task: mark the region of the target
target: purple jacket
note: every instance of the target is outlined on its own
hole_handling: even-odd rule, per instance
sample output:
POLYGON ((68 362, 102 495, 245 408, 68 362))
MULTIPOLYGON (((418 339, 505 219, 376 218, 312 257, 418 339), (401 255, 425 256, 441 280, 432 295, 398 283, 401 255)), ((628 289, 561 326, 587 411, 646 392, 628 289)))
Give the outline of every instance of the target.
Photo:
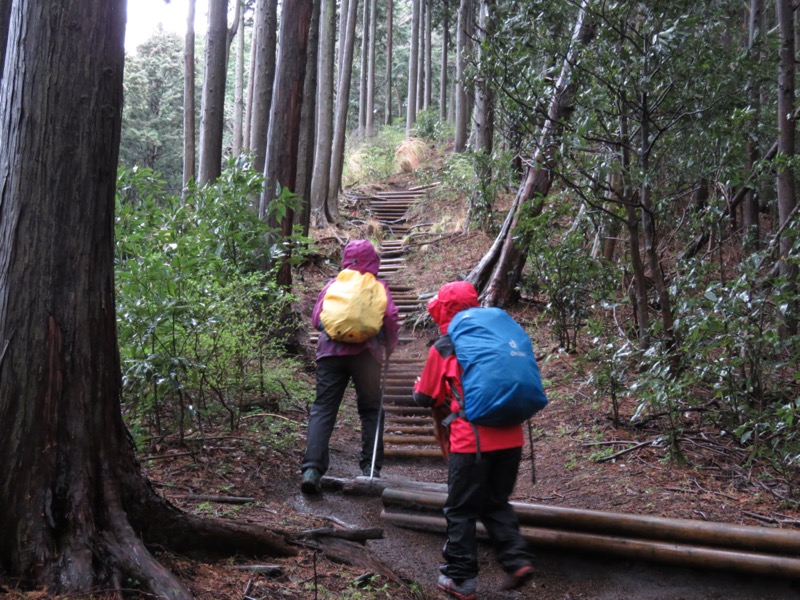
MULTIPOLYGON (((312 324, 320 333, 316 354, 316 359, 332 356, 356 355, 366 350, 370 351, 380 364, 384 362, 384 346, 387 358, 394 351, 398 342, 399 319, 397 306, 394 302, 387 283, 382 280, 377 280, 386 288, 387 300, 387 305, 381 332, 376 336, 364 342, 355 344, 333 341, 325 332, 321 325, 320 318, 323 299, 327 290, 336 278, 329 281, 320 292, 312 313, 312 324)), ((353 240, 348 243, 343 252, 342 269, 353 269, 363 273, 369 272, 376 276, 380 266, 380 258, 371 242, 367 240, 353 240)))

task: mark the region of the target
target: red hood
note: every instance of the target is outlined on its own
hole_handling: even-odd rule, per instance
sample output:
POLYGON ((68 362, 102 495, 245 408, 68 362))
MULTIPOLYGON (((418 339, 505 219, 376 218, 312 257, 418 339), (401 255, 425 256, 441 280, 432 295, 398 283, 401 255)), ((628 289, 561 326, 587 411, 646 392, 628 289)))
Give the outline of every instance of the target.
POLYGON ((479 306, 478 295, 473 285, 466 281, 458 281, 444 284, 439 290, 436 296, 428 302, 427 308, 432 317, 439 327, 442 335, 446 334, 449 325, 454 316, 460 311, 479 306))

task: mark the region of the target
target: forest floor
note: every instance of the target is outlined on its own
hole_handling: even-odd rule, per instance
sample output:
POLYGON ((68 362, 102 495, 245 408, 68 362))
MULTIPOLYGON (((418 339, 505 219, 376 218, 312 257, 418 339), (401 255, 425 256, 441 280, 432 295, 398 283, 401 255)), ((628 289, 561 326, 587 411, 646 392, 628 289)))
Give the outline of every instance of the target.
MULTIPOLYGON (((746 464, 746 454, 731 436, 722 436, 698 417, 690 422, 681 439, 684 462, 671 461, 662 440, 659 417, 635 427, 629 422, 635 408, 633 400, 622 400, 619 423, 613 421, 611 403, 594 399, 587 382, 592 367, 584 358, 590 340, 571 354, 560 352, 545 324, 539 324, 534 338, 551 403, 535 420, 535 461, 527 445, 513 499, 521 502, 579 509, 793 530, 800 536, 800 509, 786 497, 787 487, 760 463, 746 464)), ((147 471, 169 497, 183 509, 227 515, 294 533, 325 527, 384 530, 382 539, 366 541, 362 558, 346 564, 311 547, 300 547, 299 557, 265 561, 278 567, 273 575, 237 569, 242 564, 261 564, 251 559, 208 563, 167 555, 160 557, 186 581, 199 598, 315 598, 381 598, 426 600, 445 597, 434 587, 444 535, 397 527, 381 520, 380 496, 359 496, 326 489, 320 498, 305 497, 299 490, 306 407, 280 417, 297 421, 300 434, 281 449, 261 446, 245 433, 221 435, 216 441, 207 440, 201 452, 149 462, 147 471), (193 502, 187 492, 252 497, 256 501, 243 506, 193 502)), ((521 591, 499 592, 502 573, 492 558, 489 546, 481 544, 479 598, 495 599, 535 598, 539 600, 701 600, 780 600, 800 597, 800 581, 618 558, 601 551, 580 553, 532 547, 537 557, 536 578, 521 591)), ((480 232, 461 234, 457 204, 434 198, 418 209, 417 219, 450 225, 438 242, 410 248, 402 283, 411 285, 421 294, 435 292, 441 284, 467 274, 494 241, 480 232)), ((342 407, 331 444, 331 477, 353 478, 358 475, 359 430, 351 392, 342 407)), ((387 460, 382 473, 385 480, 446 482, 446 465, 442 459, 387 460)), ((319 288, 336 273, 337 260, 306 266, 301 277, 299 309, 307 322, 319 288)), ((424 357, 435 331, 406 329, 402 334, 415 340, 398 349, 399 356, 424 357)), ((538 323, 540 305, 525 301, 510 311, 524 323, 538 323)), ((333 257, 341 246, 337 238, 355 235, 340 231, 332 236, 319 235, 320 248, 331 248, 333 257)), ((309 370, 297 376, 313 378, 313 347, 307 347, 309 370)), ((399 188, 414 182, 397 180, 386 185, 399 188)))
MULTIPOLYGON (((156 556, 202 600, 361 598, 425 600, 446 598, 434 587, 444 535, 398 527, 381 520, 381 496, 355 495, 328 489, 318 498, 301 495, 299 465, 305 443, 306 405, 285 398, 280 415, 262 411, 244 416, 240 430, 207 432, 198 446, 166 441, 141 457, 146 472, 161 493, 183 510, 257 523, 299 539, 299 533, 322 528, 383 530, 383 537, 347 547, 347 561, 310 543, 298 543, 298 556, 287 558, 241 557, 218 560, 177 555, 156 549, 156 556), (263 433, 278 422, 291 422, 297 434, 267 445, 263 433), (244 504, 231 503, 230 498, 251 498, 244 504)), ((628 421, 635 407, 623 401, 620 423, 613 422, 611 404, 595 399, 586 383, 591 367, 584 358, 585 346, 570 354, 559 352, 545 325, 539 326, 535 341, 551 404, 535 418, 535 468, 527 446, 513 499, 521 502, 589 510, 787 529, 800 533, 800 511, 784 495, 764 465, 744 463, 745 454, 733 439, 705 426, 699 418, 685 431, 681 445, 686 461, 670 462, 656 419, 636 428, 628 421), (626 448, 637 448, 612 459, 612 454, 626 448)), ((535 577, 523 590, 499 592, 500 572, 487 545, 481 543, 478 597, 502 600, 533 598, 540 600, 781 600, 800 597, 800 581, 617 558, 601 550, 581 553, 531 546, 537 558, 535 577)), ((420 293, 434 292, 440 285, 470 271, 493 241, 481 233, 461 234, 446 205, 433 203, 420 210, 428 221, 451 220, 452 229, 439 242, 410 249, 404 280, 420 293)), ((331 445, 331 477, 356 478, 359 443, 358 420, 350 391, 340 412, 331 445)), ((382 475, 387 480, 445 483, 447 467, 442 459, 387 460, 382 475)), ((336 271, 337 261, 308 263, 298 275, 299 310, 307 323, 318 290, 336 271)), ((425 356, 432 329, 414 331, 407 327, 403 335, 414 339, 397 350, 400 356, 425 356)), ((519 320, 535 324, 540 309, 534 302, 525 302, 511 310, 519 320)), ((296 375, 313 383, 313 347, 305 347, 307 368, 296 375)), ((337 238, 353 234, 340 231, 330 238, 320 234, 320 248, 340 248, 337 238)), ((43 598, 47 595, 25 594, 0 585, 0 596, 11 598, 43 598)))

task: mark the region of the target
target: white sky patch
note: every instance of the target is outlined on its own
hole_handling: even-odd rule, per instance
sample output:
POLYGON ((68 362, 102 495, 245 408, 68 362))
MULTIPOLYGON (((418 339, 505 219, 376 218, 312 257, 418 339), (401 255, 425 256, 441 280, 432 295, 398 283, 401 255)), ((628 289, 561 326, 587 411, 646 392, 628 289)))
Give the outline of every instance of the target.
MULTIPOLYGON (((136 48, 150 38, 160 23, 165 30, 173 32, 181 36, 185 35, 188 15, 188 0, 170 0, 169 5, 163 0, 127 0, 127 20, 125 46, 127 52, 135 52, 136 48)), ((207 0, 196 0, 195 31, 203 31, 206 25, 207 15, 207 0)))

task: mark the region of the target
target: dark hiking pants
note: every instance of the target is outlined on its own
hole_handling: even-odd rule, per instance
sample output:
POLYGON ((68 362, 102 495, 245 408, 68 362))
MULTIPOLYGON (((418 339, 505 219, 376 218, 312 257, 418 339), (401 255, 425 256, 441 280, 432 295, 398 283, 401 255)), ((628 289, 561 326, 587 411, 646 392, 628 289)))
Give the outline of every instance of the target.
POLYGON ((311 408, 307 434, 307 445, 301 469, 316 468, 323 474, 329 469, 329 441, 335 425, 338 411, 348 385, 351 379, 355 388, 358 413, 361 423, 361 451, 359 457, 360 470, 371 466, 376 430, 379 434, 375 466, 376 471, 381 468, 383 460, 383 420, 380 408, 381 402, 381 365, 368 350, 356 355, 323 357, 316 362, 316 398, 311 408))
POLYGON ((521 458, 521 447, 480 453, 480 462, 472 453, 451 453, 449 458, 448 495, 444 511, 447 522, 447 539, 442 553, 446 561, 440 568, 442 573, 457 581, 476 577, 478 573, 476 523, 479 518, 488 532, 495 557, 506 572, 513 572, 523 566, 531 563, 532 558, 527 548, 527 542, 520 536, 518 520, 508 500, 514 488, 521 458))

